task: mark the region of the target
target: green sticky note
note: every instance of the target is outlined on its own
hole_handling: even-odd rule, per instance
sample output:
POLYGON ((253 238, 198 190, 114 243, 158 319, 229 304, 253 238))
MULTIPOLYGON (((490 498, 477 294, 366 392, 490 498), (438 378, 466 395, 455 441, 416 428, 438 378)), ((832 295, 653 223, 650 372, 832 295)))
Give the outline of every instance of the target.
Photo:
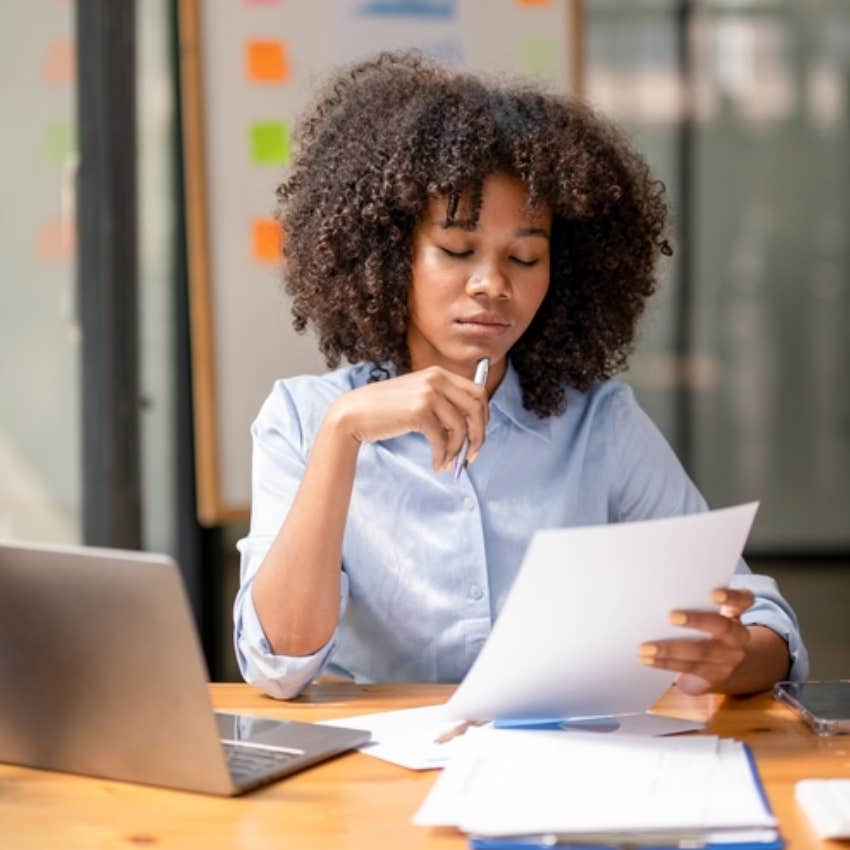
POLYGON ((288 163, 290 156, 290 145, 288 127, 282 122, 264 122, 251 125, 250 130, 250 141, 251 157, 253 162, 260 165, 284 165, 288 163))
POLYGON ((518 44, 517 53, 517 66, 519 71, 532 76, 548 79, 555 78, 557 69, 557 46, 554 40, 547 37, 529 37, 518 44))
POLYGON ((45 127, 42 144, 42 157, 48 163, 55 165, 62 165, 76 150, 76 137, 75 126, 70 123, 51 123, 45 127))

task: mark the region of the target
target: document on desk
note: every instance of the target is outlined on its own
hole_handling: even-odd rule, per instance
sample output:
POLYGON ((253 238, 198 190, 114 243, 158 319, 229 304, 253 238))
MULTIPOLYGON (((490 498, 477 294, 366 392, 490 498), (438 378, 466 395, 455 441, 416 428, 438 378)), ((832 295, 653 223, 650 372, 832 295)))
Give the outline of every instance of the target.
MULTIPOLYGON (((365 754, 414 770, 443 769, 463 740, 463 735, 451 736, 446 740, 439 740, 449 732, 458 727, 458 722, 447 717, 445 704, 441 704, 323 721, 321 724, 369 730, 372 740, 358 749, 365 754)), ((645 712, 563 724, 562 735, 575 731, 591 732, 608 737, 613 734, 655 736, 679 734, 685 732, 703 730, 704 723, 645 712)), ((515 730, 501 730, 503 734, 513 734, 515 730)))
POLYGON ((437 739, 453 727, 457 726, 457 721, 447 718, 444 704, 440 704, 323 721, 323 725, 366 729, 372 734, 367 746, 359 747, 360 752, 414 770, 437 769, 445 766, 461 740, 461 735, 442 743, 437 743, 437 739))
POLYGON ((775 836, 776 821, 765 801, 745 747, 738 742, 709 736, 678 738, 644 738, 624 736, 606 739, 586 733, 517 732, 506 736, 495 730, 479 729, 470 731, 413 819, 416 824, 426 826, 454 826, 477 836, 523 836, 544 834, 591 841, 606 836, 624 834, 715 836, 749 835, 759 841, 775 836))
POLYGON ((644 641, 702 634, 670 625, 668 618, 671 609, 711 607, 710 591, 727 584, 737 565, 758 506, 751 504, 679 517, 586 527, 539 530, 532 538, 518 574, 486 644, 447 706, 448 715, 457 719, 510 720, 560 719, 640 712, 649 709, 674 680, 676 673, 647 667, 637 660, 638 648, 644 641))

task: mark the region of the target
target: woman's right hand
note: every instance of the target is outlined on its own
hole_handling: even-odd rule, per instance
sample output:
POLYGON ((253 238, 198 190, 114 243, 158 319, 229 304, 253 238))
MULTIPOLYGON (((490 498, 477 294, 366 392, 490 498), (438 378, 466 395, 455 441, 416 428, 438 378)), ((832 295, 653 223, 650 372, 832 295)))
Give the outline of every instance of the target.
POLYGON ((467 460, 474 460, 484 441, 489 412, 486 388, 437 366, 433 366, 397 377, 368 384, 344 394, 333 403, 326 416, 357 442, 371 442, 394 437, 413 431, 422 433, 432 443, 432 466, 437 472, 449 469, 465 438, 469 440, 467 460))

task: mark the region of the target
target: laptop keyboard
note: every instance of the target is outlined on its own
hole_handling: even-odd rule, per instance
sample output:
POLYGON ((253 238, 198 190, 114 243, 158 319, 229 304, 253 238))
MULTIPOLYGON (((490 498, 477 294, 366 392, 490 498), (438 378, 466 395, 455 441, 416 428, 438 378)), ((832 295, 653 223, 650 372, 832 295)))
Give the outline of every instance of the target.
POLYGON ((222 742, 232 778, 238 786, 272 774, 304 756, 302 751, 287 751, 263 749, 243 746, 227 742, 222 742))

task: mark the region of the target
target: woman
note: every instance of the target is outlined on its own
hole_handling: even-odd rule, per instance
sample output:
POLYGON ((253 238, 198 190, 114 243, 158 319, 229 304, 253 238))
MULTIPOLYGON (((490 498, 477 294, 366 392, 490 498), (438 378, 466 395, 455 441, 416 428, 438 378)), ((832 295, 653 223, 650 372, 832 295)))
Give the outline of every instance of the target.
MULTIPOLYGON (((248 681, 283 699, 295 695, 324 668, 363 681, 459 681, 470 667, 500 610, 530 537, 537 528, 637 520, 706 510, 706 504, 626 386, 610 378, 625 365, 646 298, 653 292, 658 255, 667 253, 663 189, 617 131, 576 102, 520 87, 506 88, 406 55, 387 54, 343 72, 331 80, 300 127, 298 155, 279 195, 287 239, 285 275, 298 331, 312 324, 330 367, 351 363, 330 373, 278 381, 253 426, 254 470, 251 533, 241 542, 242 580, 235 607, 235 641, 241 670, 248 681), (469 464, 456 481, 449 467, 467 439, 469 464), (476 362, 486 357, 491 365, 485 387, 473 383, 476 362)), ((705 636, 644 644, 636 661, 679 672, 678 684, 691 693, 757 691, 786 676, 805 677, 807 661, 793 614, 770 578, 752 575, 742 561, 731 586, 717 591, 718 610, 671 612, 672 620, 705 636)))

